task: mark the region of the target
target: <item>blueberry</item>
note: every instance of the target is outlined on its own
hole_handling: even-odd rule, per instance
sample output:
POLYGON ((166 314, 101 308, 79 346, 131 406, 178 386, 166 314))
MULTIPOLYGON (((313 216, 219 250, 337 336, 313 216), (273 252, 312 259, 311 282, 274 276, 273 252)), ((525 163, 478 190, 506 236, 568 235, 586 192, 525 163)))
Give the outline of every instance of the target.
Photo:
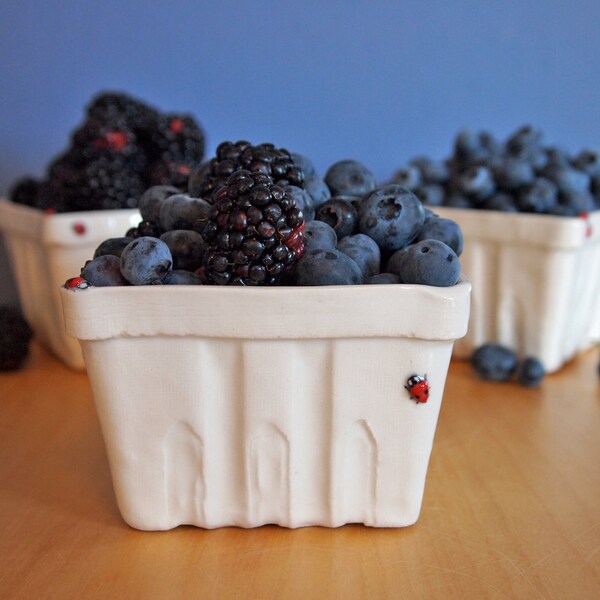
POLYGON ((360 268, 363 274, 365 280, 379 273, 381 260, 381 254, 378 244, 371 238, 363 234, 359 233, 355 235, 350 235, 343 238, 338 242, 337 249, 352 258, 360 268))
POLYGON ((535 176, 534 169, 530 163, 522 160, 509 157, 504 160, 494 168, 494 177, 499 187, 507 191, 514 191, 526 185, 533 183, 535 176))
POLYGON ((596 210, 596 202, 591 192, 584 190, 580 191, 572 190, 570 191, 561 193, 559 196, 559 206, 572 216, 576 216, 582 213, 587 213, 596 210))
POLYGON ((175 194, 165 199, 161 204, 160 217, 160 226, 165 231, 177 229, 193 229, 208 218, 212 205, 206 200, 199 198, 193 198, 185 194, 175 194))
POLYGON ((291 156, 294 164, 302 170, 305 178, 313 177, 317 175, 316 169, 313 163, 309 158, 302 154, 293 152, 292 151, 291 156))
POLYGON ((600 176, 600 155, 598 151, 589 149, 587 150, 582 150, 572 161, 574 167, 579 170, 584 172, 592 177, 600 176))
POLYGON ((426 205, 431 206, 440 206, 444 205, 445 193, 444 187, 438 184, 426 184, 414 190, 415 195, 426 205))
POLYGON ((443 205, 454 208, 458 208, 469 209, 474 207, 473 202, 463 194, 455 192, 445 197, 443 205))
POLYGON ((520 193, 517 201, 520 210, 524 212, 539 213, 547 213, 558 203, 558 192, 557 188, 552 182, 547 179, 539 177, 530 186, 526 186, 520 193))
POLYGON ((416 166, 410 165, 408 166, 399 168, 394 174, 392 179, 392 183, 400 185, 405 188, 413 191, 424 183, 420 169, 416 166))
POLYGON ((204 282, 201 277, 192 272, 184 270, 170 270, 164 278, 162 282, 165 285, 202 285, 204 282))
POLYGON ((473 164, 485 160, 489 154, 489 149, 486 145, 486 139, 481 133, 466 129, 462 129, 456 136, 454 144, 454 154, 459 163, 466 165, 473 164))
POLYGON ((121 261, 119 257, 111 254, 105 254, 97 257, 90 261, 87 261, 81 272, 81 276, 93 285, 98 287, 111 286, 123 286, 129 283, 121 273, 121 261))
POLYGON ((358 217, 357 210, 351 202, 340 197, 334 197, 319 206, 316 210, 315 219, 325 222, 333 228, 338 238, 338 240, 355 232, 358 222, 358 217))
POLYGON ((497 192, 496 194, 482 202, 480 208, 488 210, 493 210, 503 212, 518 212, 519 210, 516 199, 513 195, 501 192, 497 192))
POLYGON ((306 190, 303 189, 296 186, 287 185, 283 187, 290 195, 293 199, 297 208, 301 210, 303 214, 305 222, 313 221, 315 217, 315 208, 311 197, 306 190))
POLYGON ((310 286, 335 285, 355 285, 363 283, 363 277, 360 267, 347 255, 335 249, 307 250, 296 264, 293 277, 296 284, 310 286))
POLYGON ((430 239, 439 240, 452 248, 458 257, 463 251, 464 238, 460 226, 455 221, 441 217, 427 219, 417 237, 415 241, 420 241, 430 239))
POLYGON ((527 357, 518 365, 516 373, 517 381, 521 384, 530 387, 538 387, 542 381, 545 375, 545 370, 543 365, 540 360, 534 357, 527 357))
POLYGON ((304 188, 313 200, 313 204, 315 208, 331 198, 331 193, 326 183, 319 177, 314 176, 312 177, 307 177, 304 182, 304 188))
POLYGON ((129 244, 123 251, 121 258, 121 271, 124 277, 133 285, 160 284, 165 276, 171 268, 173 261, 169 248, 163 241, 152 237, 140 237, 129 244))
POLYGON ((541 147, 542 137, 541 131, 529 125, 525 125, 516 131, 506 142, 506 149, 508 154, 524 158, 533 156, 541 147))
POLYGON ((181 192, 176 187, 168 185, 159 185, 150 187, 144 192, 140 198, 138 207, 140 211, 143 220, 155 223, 159 223, 160 219, 160 212, 162 204, 168 197, 181 192))
POLYGON ((359 162, 354 160, 343 160, 337 162, 330 166, 325 175, 324 179, 331 192, 332 196, 343 195, 354 195, 363 196, 374 190, 376 186, 376 181, 374 175, 366 166, 359 162))
POLYGON ((96 258, 103 255, 112 255, 120 257, 123 250, 133 239, 132 237, 119 237, 115 238, 110 238, 102 242, 96 249, 92 258, 96 258))
POLYGON ((498 344, 493 343, 489 343, 481 346, 475 350, 471 357, 471 364, 482 379, 497 381, 510 381, 517 368, 518 360, 516 354, 508 348, 498 344))
POLYGON ((410 161, 410 165, 416 167, 420 170, 423 182, 426 184, 441 184, 446 182, 450 176, 448 165, 443 161, 438 161, 425 157, 418 157, 410 161))
POLYGON ((387 270, 398 275, 403 283, 428 285, 440 287, 445 287, 455 285, 460 277, 461 269, 457 255, 449 246, 439 240, 427 239, 408 246, 404 249, 399 262, 399 272, 392 270, 395 264, 392 256, 388 262, 387 270))
POLYGON ((557 166, 552 166, 544 169, 544 176, 554 183, 560 193, 571 192, 586 192, 590 190, 591 176, 584 172, 576 170, 572 168, 557 166))
POLYGON ((381 284, 385 285, 392 284, 397 284, 401 283, 400 277, 398 275, 391 273, 378 273, 364 282, 370 284, 381 284))
POLYGON ((337 235, 331 226, 323 221, 314 220, 307 223, 306 224, 304 232, 304 244, 306 249, 314 250, 319 249, 335 249, 338 242, 337 235))
POLYGON ((412 192, 395 184, 391 184, 374 190, 361 204, 359 218, 359 226, 360 232, 370 236, 376 241, 382 250, 389 251, 394 251, 407 245, 415 238, 422 227, 425 219, 425 211, 422 203, 412 192))
POLYGON ((206 250, 206 245, 201 235, 195 231, 187 230, 172 230, 164 233, 160 238, 168 247, 171 253, 173 264, 173 269, 180 270, 194 271, 200 267, 206 250))
POLYGON ((495 190, 495 183, 490 169, 484 166, 473 166, 460 176, 459 181, 460 190, 467 196, 471 198, 476 202, 484 200, 492 195, 495 190))
MULTIPOLYGON (((211 160, 207 160, 198 165, 191 173, 188 182, 188 193, 191 197, 196 198, 202 197, 202 191, 203 191, 205 182, 210 175, 212 166, 211 160)), ((178 192, 178 189, 176 192, 172 192, 173 194, 178 192)))

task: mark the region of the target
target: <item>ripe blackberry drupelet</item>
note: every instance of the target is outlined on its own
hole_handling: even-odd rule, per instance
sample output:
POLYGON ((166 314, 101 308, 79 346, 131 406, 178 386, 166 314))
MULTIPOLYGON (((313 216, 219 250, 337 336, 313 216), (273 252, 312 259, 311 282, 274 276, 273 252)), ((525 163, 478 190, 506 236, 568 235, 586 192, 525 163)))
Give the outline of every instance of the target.
POLYGON ((216 155, 206 166, 201 179, 197 184, 197 195, 210 200, 212 193, 220 186, 225 184, 230 176, 236 171, 242 169, 254 173, 262 173, 271 177, 274 183, 281 186, 292 185, 303 188, 304 174, 300 167, 294 163, 291 153, 284 149, 277 149, 273 144, 267 143, 260 144, 255 146, 246 141, 238 141, 234 143, 226 141, 217 146, 216 155))
POLYGON ((211 212, 202 229, 201 233, 207 245, 203 263, 205 277, 208 283, 223 285, 273 285, 279 283, 281 278, 301 255, 304 249, 303 240, 304 217, 291 195, 280 185, 276 185, 268 174, 241 169, 230 175, 226 183, 215 190, 212 197, 213 205, 211 212))

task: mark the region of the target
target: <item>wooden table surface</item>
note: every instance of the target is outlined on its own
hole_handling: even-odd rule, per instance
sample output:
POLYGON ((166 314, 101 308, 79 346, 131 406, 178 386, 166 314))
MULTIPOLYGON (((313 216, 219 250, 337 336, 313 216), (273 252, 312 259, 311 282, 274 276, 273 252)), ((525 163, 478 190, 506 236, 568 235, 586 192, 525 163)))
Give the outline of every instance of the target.
POLYGON ((272 526, 251 530, 232 528, 208 530, 184 526, 168 532, 139 532, 122 522, 113 494, 106 456, 86 374, 73 373, 35 344, 26 369, 0 377, 0 599, 182 598, 255 599, 365 598, 590 599, 600 599, 600 383, 597 350, 588 351, 545 380, 538 390, 478 381, 467 363, 455 362, 451 365, 427 480, 421 517, 415 526, 402 529, 375 529, 354 525, 337 529, 311 528, 288 530, 272 526))

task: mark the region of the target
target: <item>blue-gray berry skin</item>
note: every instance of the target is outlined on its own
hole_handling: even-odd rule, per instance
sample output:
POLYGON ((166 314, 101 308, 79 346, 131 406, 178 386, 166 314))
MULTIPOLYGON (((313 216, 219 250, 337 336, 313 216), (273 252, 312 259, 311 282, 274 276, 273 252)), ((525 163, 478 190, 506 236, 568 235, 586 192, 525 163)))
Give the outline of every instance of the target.
POLYGON ((495 185, 491 170, 487 167, 479 165, 470 168, 458 178, 459 189, 467 196, 471 198, 476 202, 482 201, 491 196, 495 191, 495 185))
POLYGON ((564 192, 559 195, 559 205, 562 210, 561 213, 569 216, 576 216, 582 213, 587 213, 596 210, 596 202, 590 191, 578 191, 572 190, 568 192, 564 192))
POLYGON ((513 192, 524 186, 532 183, 535 179, 535 173, 533 167, 530 162, 511 157, 507 157, 493 169, 495 181, 502 190, 513 192))
POLYGON ((293 279, 296 285, 307 286, 342 285, 357 285, 363 283, 363 276, 360 268, 349 256, 335 249, 318 249, 306 251, 296 264, 294 271, 293 279))
POLYGON ((460 256, 463 250, 464 240, 461 228, 456 222, 450 219, 438 217, 436 218, 427 219, 417 237, 416 242, 428 239, 435 239, 443 242, 453 249, 457 256, 460 256))
POLYGON ((374 239, 383 251, 392 252, 409 244, 418 234, 425 220, 425 211, 422 203, 412 192, 395 184, 391 184, 377 189, 364 199, 360 207, 359 222, 359 231, 374 239))
POLYGON ((445 196, 445 191, 443 186, 438 184, 426 184, 414 190, 415 195, 427 206, 440 206, 444 204, 445 196))
POLYGON ((413 191, 424 184, 423 177, 420 169, 414 165, 410 165, 400 168, 395 172, 392 179, 392 183, 396 184, 413 191))
POLYGON ((121 271, 124 277, 133 285, 143 285, 160 284, 172 266, 172 256, 166 243, 156 238, 145 236, 137 239, 130 243, 123 251, 121 258, 121 271))
POLYGON ((455 208, 467 209, 474 208, 474 203, 468 198, 463 194, 457 192, 449 194, 445 197, 444 202, 444 206, 455 208))
POLYGON ((93 285, 98 287, 113 286, 119 286, 128 285, 129 282, 125 279, 121 272, 120 267, 121 262, 119 257, 110 254, 101 255, 86 263, 81 272, 81 276, 93 285))
POLYGON ((203 184, 210 172, 211 168, 211 161, 210 159, 203 162, 192 171, 188 180, 188 192, 189 196, 196 198, 203 197, 201 192, 203 184))
POLYGON ((374 190, 376 186, 375 176, 366 166, 355 160, 343 160, 337 162, 330 166, 325 175, 324 179, 331 192, 332 196, 349 195, 363 196, 374 190))
POLYGON ((572 161, 575 168, 586 173, 591 177, 596 177, 600 176, 600 153, 594 149, 583 149, 572 161))
POLYGON ((341 197, 334 197, 319 206, 316 210, 315 216, 316 220, 324 221, 334 229, 338 238, 339 239, 352 234, 356 231, 358 224, 358 214, 356 209, 352 202, 341 197))
POLYGON ((555 184, 549 180, 541 177, 535 180, 533 184, 522 189, 517 200, 519 208, 522 212, 539 213, 548 213, 555 207, 558 202, 558 190, 555 184))
POLYGON ((117 257, 120 257, 123 250, 134 238, 128 237, 119 237, 115 238, 110 238, 102 242, 96 249, 92 258, 96 258, 103 255, 113 255, 117 257))
MULTIPOLYGON (((449 246, 438 240, 428 239, 410 245, 405 248, 399 268, 399 275, 403 283, 416 284, 444 287, 455 285, 460 277, 461 271, 460 263, 456 254, 449 246)), ((389 261, 387 270, 393 272, 390 266, 389 261)))
POLYGON ((165 199, 161 204, 160 217, 160 225, 163 231, 167 231, 175 229, 193 229, 198 226, 198 223, 206 220, 209 216, 212 206, 208 201, 200 198, 193 198, 185 194, 175 194, 165 199))
POLYGON ((385 271, 393 274, 399 277, 401 272, 402 264, 404 260, 407 255, 407 249, 411 246, 406 246, 406 247, 396 251, 389 257, 385 266, 385 271))
POLYGON ((518 212, 519 210, 515 197, 513 195, 501 192, 498 192, 491 197, 483 201, 481 205, 482 209, 499 211, 504 212, 512 212, 510 213, 518 212))
POLYGON ((283 187, 291 196, 293 198, 297 208, 302 211, 306 223, 315 219, 315 209, 313 201, 309 193, 305 190, 296 186, 291 185, 287 185, 283 187))
POLYGON ((448 166, 445 161, 435 160, 425 157, 417 157, 410 161, 410 165, 418 168, 421 173, 423 184, 443 184, 449 179, 450 173, 448 166))
POLYGON ((140 198, 138 207, 140 211, 143 220, 155 223, 159 223, 160 219, 160 212, 162 203, 170 196, 181 193, 176 187, 168 185, 157 185, 149 188, 144 192, 140 198))
POLYGON ((510 381, 517 368, 518 360, 516 354, 510 349, 499 344, 489 343, 481 346, 475 350, 471 357, 471 364, 482 379, 496 381, 510 381))
POLYGON ((529 125, 525 125, 516 131, 507 141, 506 146, 506 150, 509 155, 525 158, 532 157, 541 147, 542 140, 543 136, 541 131, 529 125))
POLYGON ((569 167, 557 166, 551 166, 544 169, 544 176, 555 184, 559 193, 578 192, 584 192, 589 191, 590 187, 591 179, 590 175, 584 172, 569 167))
POLYGON ((184 270, 172 270, 167 273, 162 282, 165 285, 203 285, 204 283, 201 277, 192 272, 184 270))
POLYGON ((173 262, 173 269, 180 270, 194 271, 202 266, 202 262, 206 249, 206 245, 201 235, 195 231, 187 230, 170 230, 161 235, 160 240, 167 244, 171 253, 173 262))
POLYGON ((304 174, 305 179, 311 177, 317 176, 317 172, 315 167, 312 161, 308 157, 303 154, 295 152, 292 152, 291 154, 294 164, 302 170, 304 174))
POLYGON ((338 243, 337 249, 352 258, 360 268, 363 274, 365 280, 379 273, 381 261, 381 254, 378 244, 371 238, 363 234, 360 233, 347 236, 341 239, 338 243))
POLYGON ((316 176, 304 178, 304 188, 313 200, 313 205, 316 209, 317 207, 331 198, 331 192, 324 180, 316 176))
POLYGON ((544 378, 545 374, 545 370, 543 365, 540 360, 535 357, 527 357, 518 365, 516 375, 517 381, 522 385, 529 387, 538 387, 544 378))
POLYGON ((395 274, 386 272, 377 274, 371 277, 364 282, 367 284, 382 285, 397 284, 401 283, 400 277, 395 274))
POLYGON ((304 233, 304 243, 306 250, 327 249, 335 249, 338 242, 337 234, 332 227, 323 221, 314 220, 306 223, 304 233))

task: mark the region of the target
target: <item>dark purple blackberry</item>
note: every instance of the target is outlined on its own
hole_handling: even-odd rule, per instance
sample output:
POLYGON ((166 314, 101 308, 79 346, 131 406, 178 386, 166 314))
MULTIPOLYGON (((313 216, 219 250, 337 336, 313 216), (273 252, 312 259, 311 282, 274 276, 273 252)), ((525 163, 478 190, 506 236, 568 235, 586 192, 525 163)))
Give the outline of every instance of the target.
POLYGON ((152 131, 159 116, 159 111, 145 103, 126 94, 118 92, 106 91, 98 94, 91 100, 86 109, 87 116, 104 124, 111 124, 120 123, 124 121, 129 124, 134 132, 142 135, 146 132, 152 131))
POLYGON ((242 169, 254 173, 262 173, 271 177, 274 184, 282 186, 289 184, 304 188, 304 174, 300 167, 294 163, 291 153, 285 149, 278 149, 273 144, 267 143, 260 144, 255 146, 246 141, 239 141, 235 142, 225 141, 217 147, 216 156, 209 161, 200 181, 195 182, 195 186, 201 197, 210 200, 212 193, 219 187, 227 183, 228 177, 238 170, 242 169))
POLYGON ((21 368, 29 352, 29 344, 33 334, 30 327, 17 309, 3 305, 0 309, 0 371, 9 371, 21 368))
POLYGON ((141 221, 137 227, 130 228, 126 233, 126 237, 136 238, 143 237, 153 237, 158 238, 161 236, 162 232, 158 224, 154 222, 145 220, 146 221, 141 221))
POLYGON ((223 285, 273 285, 279 283, 282 276, 294 263, 304 250, 303 239, 304 218, 302 212, 296 207, 294 199, 282 186, 274 184, 272 178, 264 173, 241 169, 230 175, 225 185, 220 186, 213 194, 213 208, 201 231, 208 248, 203 259, 204 275, 209 283, 223 285))
POLYGON ((140 175, 128 169, 124 160, 117 158, 111 159, 101 158, 87 164, 86 167, 77 171, 71 184, 68 188, 62 190, 63 196, 67 199, 66 206, 68 211, 102 210, 109 209, 136 208, 140 198, 146 187, 140 175))
POLYGON ((41 183, 40 181, 30 177, 26 177, 17 181, 10 191, 9 196, 13 202, 33 207, 37 206, 37 197, 41 183))

